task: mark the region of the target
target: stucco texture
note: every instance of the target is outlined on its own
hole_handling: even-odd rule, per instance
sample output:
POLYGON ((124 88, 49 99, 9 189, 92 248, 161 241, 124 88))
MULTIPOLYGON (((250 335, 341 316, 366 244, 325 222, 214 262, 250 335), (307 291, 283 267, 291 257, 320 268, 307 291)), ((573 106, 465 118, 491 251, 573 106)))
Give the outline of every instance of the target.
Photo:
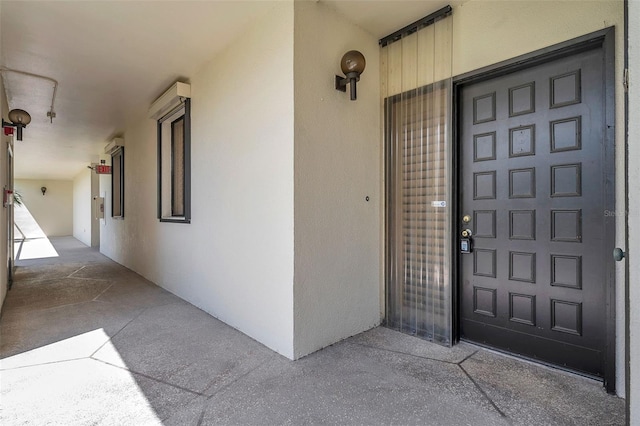
POLYGON ((380 232, 381 208, 381 163, 379 97, 379 50, 376 38, 342 18, 321 4, 310 2, 295 2, 295 270, 294 301, 295 356, 299 357, 375 326, 380 323, 380 265, 382 236, 380 232), (366 58, 367 65, 357 86, 358 100, 350 101, 349 94, 334 90, 335 76, 341 73, 340 62, 343 54, 352 49, 360 50, 366 58))

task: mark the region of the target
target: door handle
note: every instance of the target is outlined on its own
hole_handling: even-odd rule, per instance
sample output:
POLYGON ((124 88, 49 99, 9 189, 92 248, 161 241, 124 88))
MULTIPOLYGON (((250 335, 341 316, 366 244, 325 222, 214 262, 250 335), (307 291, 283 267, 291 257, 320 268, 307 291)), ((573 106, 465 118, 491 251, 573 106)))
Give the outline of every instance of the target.
POLYGON ((620 248, 616 247, 613 251, 613 256, 614 260, 619 262, 625 258, 625 252, 620 248))

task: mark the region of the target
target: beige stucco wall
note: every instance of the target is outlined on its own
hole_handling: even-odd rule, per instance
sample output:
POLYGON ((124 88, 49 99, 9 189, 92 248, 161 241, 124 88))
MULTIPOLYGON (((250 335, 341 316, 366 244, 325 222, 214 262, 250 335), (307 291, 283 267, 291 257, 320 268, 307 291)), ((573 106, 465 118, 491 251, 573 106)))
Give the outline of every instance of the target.
POLYGON ((619 26, 617 41, 619 52, 622 53, 623 2, 619 0, 574 1, 570 0, 550 1, 531 0, 511 1, 489 0, 472 0, 454 8, 453 73, 457 75, 543 48, 567 40, 614 25, 619 26))
POLYGON ((191 224, 160 223, 156 216, 156 122, 145 117, 125 131, 125 220, 112 220, 109 216, 111 199, 110 176, 101 176, 101 191, 107 198, 105 207, 107 218, 101 228, 101 251, 105 254, 289 358, 293 358, 293 187, 293 3, 275 4, 266 17, 247 27, 244 34, 190 78, 192 98, 191 179, 191 224))
POLYGON ((381 175, 379 125, 379 51, 376 38, 342 18, 322 4, 314 2, 296 2, 295 8, 295 261, 294 308, 295 356, 300 357, 337 341, 373 327, 380 323, 380 266, 381 252, 380 213, 382 202, 380 189, 381 175), (349 101, 349 94, 335 90, 335 74, 341 74, 340 63, 343 54, 352 49, 361 50, 368 63, 357 86, 358 97, 356 101, 349 101))
POLYGON ((68 236, 73 235, 73 181, 53 180, 46 180, 16 179, 14 183, 15 188, 22 196, 23 202, 46 236, 50 237, 59 236, 68 236), (41 190, 43 186, 48 189, 43 197, 41 190))
POLYGON ((86 245, 91 246, 92 228, 92 212, 91 191, 91 186, 92 170, 86 169, 77 174, 73 181, 73 236, 86 245))
MULTIPOLYGON (((291 359, 297 358, 380 323, 380 261, 381 257, 380 204, 379 74, 377 39, 315 2, 278 4, 266 18, 248 28, 247 32, 190 79, 192 92, 192 223, 188 225, 159 223, 156 218, 156 123, 145 118, 125 131, 125 220, 112 220, 108 215, 101 227, 101 251, 107 255, 291 359), (362 50, 369 62, 359 86, 359 101, 351 102, 347 94, 334 90, 334 75, 340 72, 339 59, 349 48, 362 50), (294 282, 294 223, 295 227, 295 287, 294 282)), ((100 193, 106 197, 105 211, 110 212, 110 176, 101 176, 100 193)))

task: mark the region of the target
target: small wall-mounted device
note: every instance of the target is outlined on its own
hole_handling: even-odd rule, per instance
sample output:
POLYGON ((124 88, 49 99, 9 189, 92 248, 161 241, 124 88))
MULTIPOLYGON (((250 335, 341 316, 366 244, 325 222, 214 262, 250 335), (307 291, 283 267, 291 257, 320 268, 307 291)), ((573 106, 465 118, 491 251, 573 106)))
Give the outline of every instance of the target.
POLYGON ((94 203, 95 219, 104 219, 104 197, 95 196, 93 197, 94 203))
POLYGON ((14 196, 14 195, 13 191, 9 189, 5 186, 3 189, 3 206, 6 208, 13 204, 14 196))
POLYGON ((47 190, 47 188, 43 186, 43 187, 40 188, 41 191, 43 196, 44 196, 47 190))

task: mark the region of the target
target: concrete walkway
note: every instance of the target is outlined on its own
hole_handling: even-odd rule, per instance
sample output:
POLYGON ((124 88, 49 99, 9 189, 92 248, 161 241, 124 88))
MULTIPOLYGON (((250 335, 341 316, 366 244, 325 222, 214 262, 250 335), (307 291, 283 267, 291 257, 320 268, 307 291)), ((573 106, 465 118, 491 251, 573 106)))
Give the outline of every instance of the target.
POLYGON ((600 383, 510 358, 463 343, 448 349, 384 328, 377 328, 344 341, 292 363, 248 337, 69 237, 51 240, 61 256, 40 261, 27 261, 18 269, 16 281, 5 302, 0 323, 1 425, 70 425, 218 425, 233 424, 278 425, 282 424, 523 425, 624 425, 624 401, 606 394, 600 383))

